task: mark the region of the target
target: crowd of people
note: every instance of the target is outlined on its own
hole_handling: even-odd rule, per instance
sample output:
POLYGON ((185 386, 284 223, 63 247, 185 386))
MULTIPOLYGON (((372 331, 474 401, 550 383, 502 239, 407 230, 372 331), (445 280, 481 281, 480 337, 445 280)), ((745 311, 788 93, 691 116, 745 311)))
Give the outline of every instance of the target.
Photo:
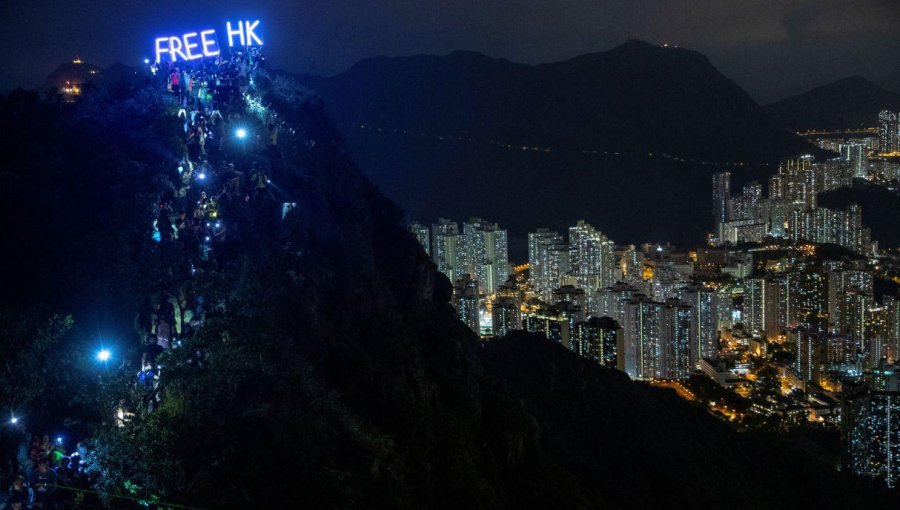
MULTIPOLYGON (((242 242, 242 232, 252 227, 259 217, 274 218, 278 200, 273 192, 270 171, 273 161, 279 161, 278 137, 281 123, 273 112, 251 114, 247 106, 253 87, 253 75, 265 64, 265 58, 255 47, 246 52, 238 52, 209 61, 153 64, 150 70, 155 80, 176 98, 179 106, 177 115, 183 124, 185 151, 177 165, 176 185, 159 200, 153 224, 153 239, 161 244, 181 243, 191 258, 192 273, 217 266, 220 258, 242 242)), ((137 315, 136 327, 143 344, 138 384, 144 394, 139 412, 152 412, 164 396, 164 387, 160 384, 162 367, 156 358, 168 349, 177 348, 203 323, 203 297, 194 295, 188 282, 182 287, 158 297, 154 308, 149 297, 137 315)), ((121 404, 116 411, 117 424, 124 427, 134 414, 121 404)), ((203 352, 193 352, 189 360, 197 366, 203 366, 203 352)))
POLYGON ((67 509, 82 506, 85 501, 84 490, 90 488, 90 475, 83 460, 85 445, 79 442, 74 452, 67 455, 63 437, 58 437, 55 442, 46 434, 32 434, 30 443, 23 443, 18 454, 18 460, 24 471, 16 475, 3 497, 0 497, 0 510, 45 509, 67 509))
POLYGON ((235 53, 230 58, 216 57, 214 62, 154 64, 150 69, 177 99, 180 106, 178 116, 183 122, 186 152, 177 166, 178 188, 160 198, 152 237, 159 242, 180 241, 205 262, 214 257, 214 246, 240 239, 239 213, 245 206, 276 202, 268 169, 253 157, 256 148, 266 145, 266 161, 276 160, 280 154, 277 147, 280 124, 272 113, 263 119, 255 119, 248 115, 245 100, 253 75, 266 61, 255 47, 246 53, 235 53), (253 122, 263 121, 264 129, 251 130, 248 126, 253 122))
MULTIPOLYGON (((278 140, 281 123, 273 113, 249 112, 247 105, 252 90, 254 73, 264 65, 266 58, 254 47, 248 51, 191 62, 163 62, 147 66, 148 76, 155 86, 165 89, 177 102, 177 117, 182 122, 184 150, 173 171, 173 187, 161 195, 156 203, 151 238, 161 246, 181 243, 190 260, 191 274, 217 268, 220 259, 241 242, 243 229, 253 228, 258 219, 283 217, 284 207, 297 205, 284 197, 276 198, 271 177, 273 163, 281 159, 278 140)), ((122 399, 115 405, 113 423, 118 427, 125 427, 138 416, 153 412, 164 399, 162 354, 171 349, 180 348, 204 322, 205 304, 190 278, 170 291, 146 297, 135 315, 134 327, 141 346, 136 356, 123 358, 121 369, 137 368, 135 386, 141 396, 139 403, 122 399)), ((34 435, 31 443, 25 442, 19 456, 20 471, 7 491, 0 494, 0 510, 39 509, 64 509, 81 507, 91 479, 83 459, 85 444, 79 442, 75 452, 67 454, 62 439, 52 442, 48 434, 34 435)), ((204 353, 198 350, 188 356, 190 365, 201 368, 205 365, 204 353)))

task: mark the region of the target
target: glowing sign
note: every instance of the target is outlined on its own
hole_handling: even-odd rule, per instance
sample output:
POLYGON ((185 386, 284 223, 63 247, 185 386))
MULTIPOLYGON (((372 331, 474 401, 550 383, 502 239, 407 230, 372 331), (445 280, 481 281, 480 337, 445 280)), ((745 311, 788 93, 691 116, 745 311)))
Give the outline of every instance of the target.
POLYGON ((257 20, 253 22, 248 21, 238 22, 237 29, 232 29, 230 21, 226 23, 227 34, 229 41, 229 47, 234 47, 234 41, 233 36, 237 34, 240 38, 240 46, 246 46, 263 45, 262 40, 258 37, 254 31, 258 26, 260 22, 257 20))
MULTIPOLYGON (((155 63, 162 62, 163 55, 167 55, 171 62, 195 60, 206 57, 215 57, 221 53, 219 42, 214 29, 191 32, 178 36, 159 37, 155 39, 155 63)), ((229 47, 240 46, 260 46, 264 43, 258 33, 260 21, 241 20, 233 26, 231 22, 226 22, 226 29, 229 47)))

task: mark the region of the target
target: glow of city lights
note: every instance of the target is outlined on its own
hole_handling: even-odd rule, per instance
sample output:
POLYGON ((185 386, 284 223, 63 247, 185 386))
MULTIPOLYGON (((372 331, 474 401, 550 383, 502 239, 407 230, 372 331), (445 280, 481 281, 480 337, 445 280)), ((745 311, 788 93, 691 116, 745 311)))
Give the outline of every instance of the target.
POLYGON ((108 361, 111 357, 111 351, 107 349, 101 349, 97 354, 97 356, 96 356, 98 360, 104 362, 108 361))

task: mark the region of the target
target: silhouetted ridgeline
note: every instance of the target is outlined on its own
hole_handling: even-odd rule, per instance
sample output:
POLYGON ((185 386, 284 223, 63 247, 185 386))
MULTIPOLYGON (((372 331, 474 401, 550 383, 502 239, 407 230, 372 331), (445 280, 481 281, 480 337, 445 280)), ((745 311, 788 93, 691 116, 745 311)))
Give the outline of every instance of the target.
POLYGON ((414 219, 429 222, 442 216, 460 219, 478 215, 510 228, 512 236, 522 238, 530 228, 568 226, 584 218, 621 243, 667 240, 683 245, 702 242, 713 224, 708 205, 711 174, 730 168, 736 181, 767 178, 776 168, 764 165, 785 156, 818 151, 778 125, 744 91, 712 66, 706 57, 693 51, 630 41, 614 49, 561 62, 530 66, 469 52, 457 52, 450 55, 368 59, 333 77, 300 76, 301 82, 315 91, 344 133, 361 169, 414 219))
POLYGON ((852 76, 811 90, 797 96, 787 98, 765 106, 766 111, 783 126, 797 131, 816 130, 840 130, 876 127, 878 122, 878 113, 882 110, 900 110, 900 94, 886 90, 866 79, 858 76, 852 76))

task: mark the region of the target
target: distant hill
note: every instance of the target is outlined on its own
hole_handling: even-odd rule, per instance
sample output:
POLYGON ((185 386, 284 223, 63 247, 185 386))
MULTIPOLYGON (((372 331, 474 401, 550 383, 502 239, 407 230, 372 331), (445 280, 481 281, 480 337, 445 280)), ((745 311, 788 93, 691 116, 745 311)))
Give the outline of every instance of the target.
POLYGON ((853 76, 811 90, 802 94, 764 106, 766 110, 779 122, 786 127, 796 131, 850 129, 876 126, 878 112, 885 109, 900 110, 900 94, 889 91, 862 77, 853 76))
POLYGON ((428 222, 443 214, 459 218, 478 214, 507 225, 521 238, 526 230, 541 226, 564 226, 580 218, 596 223, 619 241, 670 239, 684 243, 700 241, 711 225, 709 176, 715 171, 733 167, 738 180, 763 177, 772 171, 766 165, 784 156, 817 151, 803 140, 781 128, 735 83, 717 71, 705 56, 693 51, 630 41, 611 50, 556 63, 528 66, 467 51, 448 55, 366 59, 335 77, 299 76, 299 80, 319 95, 347 138, 360 166, 388 196, 400 203, 414 217, 428 222), (724 162, 751 162, 741 168, 724 162))
POLYGON ((60 64, 53 72, 48 75, 40 89, 45 92, 55 88, 58 92, 75 85, 83 87, 88 84, 100 86, 120 83, 124 81, 133 83, 143 77, 141 69, 120 63, 116 63, 105 68, 77 60, 60 64))
POLYGON ((61 64, 51 73, 49 74, 41 88, 44 91, 54 88, 61 90, 74 84, 81 85, 88 83, 96 83, 100 80, 101 68, 77 59, 73 61, 61 64))

